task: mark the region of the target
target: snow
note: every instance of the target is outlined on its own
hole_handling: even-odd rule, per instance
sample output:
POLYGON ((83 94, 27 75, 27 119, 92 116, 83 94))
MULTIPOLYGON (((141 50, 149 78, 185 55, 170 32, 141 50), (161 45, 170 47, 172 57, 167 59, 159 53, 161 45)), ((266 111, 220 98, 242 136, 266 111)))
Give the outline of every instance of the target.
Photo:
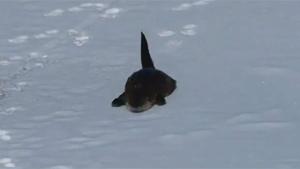
POLYGON ((111 168, 300 168, 299 130, 300 88, 299 48, 300 36, 299 1, 253 1, 191 0, 151 1, 145 0, 115 1, 98 0, 84 1, 55 1, 11 0, 0 2, 1 39, 0 46, 0 168, 31 169, 88 169, 111 168), (121 93, 128 76, 141 67, 139 55, 140 39, 140 30, 146 34, 155 66, 177 79, 178 87, 174 93, 166 99, 168 104, 161 106, 155 106, 148 111, 138 114, 130 113, 125 107, 117 108, 111 107, 111 101, 121 93))
POLYGON ((174 31, 170 30, 164 30, 160 32, 157 34, 161 37, 167 37, 172 36, 176 34, 174 31))
POLYGON ((64 10, 60 9, 57 9, 53 10, 48 13, 44 14, 44 16, 59 16, 63 14, 64 12, 64 10))
POLYGON ((22 35, 15 38, 11 39, 8 39, 8 42, 13 43, 17 43, 15 44, 22 43, 23 43, 27 41, 28 40, 28 36, 24 35, 22 35))

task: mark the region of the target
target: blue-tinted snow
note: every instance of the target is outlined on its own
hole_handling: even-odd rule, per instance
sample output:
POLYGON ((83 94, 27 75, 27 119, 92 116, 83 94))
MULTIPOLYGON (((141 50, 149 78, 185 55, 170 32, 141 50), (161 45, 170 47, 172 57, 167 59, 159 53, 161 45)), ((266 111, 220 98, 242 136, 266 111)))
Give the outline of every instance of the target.
POLYGON ((300 14, 298 1, 245 1, 199 0, 149 1, 145 0, 113 1, 59 1, 12 0, 0 2, 0 137, 0 168, 33 169, 88 169, 111 168, 275 168, 300 168, 299 133, 300 85, 300 14), (141 114, 132 114, 124 108, 112 108, 109 103, 122 92, 127 77, 141 66, 139 62, 140 31, 144 31, 148 39, 152 56, 156 66, 169 74, 177 80, 179 89, 167 99, 167 105, 155 108, 141 114))

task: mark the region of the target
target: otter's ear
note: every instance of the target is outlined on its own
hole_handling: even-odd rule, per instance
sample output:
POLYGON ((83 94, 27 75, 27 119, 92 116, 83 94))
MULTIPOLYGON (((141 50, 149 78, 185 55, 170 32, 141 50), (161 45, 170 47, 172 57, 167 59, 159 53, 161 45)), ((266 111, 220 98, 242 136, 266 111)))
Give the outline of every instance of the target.
POLYGON ((143 32, 141 32, 141 56, 142 68, 155 68, 154 65, 153 61, 152 61, 150 53, 148 48, 148 44, 145 36, 143 32))
POLYGON ((156 100, 156 104, 160 106, 163 105, 167 104, 166 103, 166 102, 165 98, 161 96, 157 96, 156 100))

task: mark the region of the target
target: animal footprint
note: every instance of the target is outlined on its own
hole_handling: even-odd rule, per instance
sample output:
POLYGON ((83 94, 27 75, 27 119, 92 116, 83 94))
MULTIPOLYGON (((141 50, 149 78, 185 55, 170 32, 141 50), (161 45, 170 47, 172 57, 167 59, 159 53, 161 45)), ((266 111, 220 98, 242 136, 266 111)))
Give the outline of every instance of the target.
POLYGON ((26 42, 29 38, 27 35, 23 35, 16 37, 12 39, 8 39, 8 42, 11 43, 18 44, 26 42))
POLYGON ((72 169, 72 167, 63 165, 56 165, 58 166, 54 166, 47 169, 72 169))
POLYGON ((34 38, 37 39, 42 39, 50 37, 49 36, 43 33, 38 34, 34 35, 34 38))
MULTIPOLYGON (((70 12, 80 12, 86 9, 98 9, 96 10, 101 11, 104 9, 108 7, 108 5, 101 3, 83 3, 78 6, 74 6, 67 9, 66 10, 66 11, 70 12)), ((122 10, 123 9, 119 8, 113 7, 115 8, 111 8, 104 11, 100 16, 104 18, 116 18, 122 10)), ((63 15, 63 14, 65 11, 65 10, 61 9, 56 9, 44 14, 44 16, 49 17, 53 17, 63 15)), ((37 37, 43 37, 46 35, 41 34, 41 35, 37 37)))
POLYGON ((189 24, 184 26, 183 25, 183 29, 194 29, 198 26, 194 24, 189 24))
POLYGON ((0 164, 4 166, 6 168, 15 168, 16 166, 12 161, 12 159, 8 158, 1 158, 0 160, 0 164))
POLYGON ((0 65, 2 66, 6 66, 10 64, 11 62, 7 60, 0 60, 0 65))
POLYGON ((172 10, 175 11, 182 11, 187 10, 193 7, 194 6, 206 5, 210 2, 214 0, 198 0, 200 1, 196 1, 191 3, 183 3, 176 7, 173 7, 172 10))
MULTIPOLYGON (((20 107, 11 107, 7 108, 1 112, 0 113, 1 114, 6 114, 4 115, 12 114, 17 111, 22 110, 22 108, 20 107)), ((0 132, 1 134, 1 129, 0 132)))
POLYGON ((29 54, 29 58, 32 59, 46 58, 48 57, 48 55, 42 54, 38 52, 30 52, 29 54))
MULTIPOLYGON (((37 52, 31 52, 24 56, 14 56, 11 58, 9 59, 13 61, 24 60, 24 62, 17 71, 11 77, 15 78, 21 75, 26 73, 31 70, 37 67, 44 67, 44 62, 45 62, 48 55, 37 52)), ((12 87, 5 89, 8 91, 21 91, 21 89, 19 87, 23 85, 17 85, 13 84, 12 87)))
MULTIPOLYGON (((192 36, 196 35, 196 30, 195 30, 197 27, 197 25, 193 24, 189 24, 184 26, 183 25, 183 30, 180 31, 181 34, 188 36, 192 36)), ((172 36, 176 34, 174 31, 170 30, 164 30, 160 32, 159 31, 158 36, 163 37, 168 37, 172 36)))
POLYGON ((198 0, 200 1, 196 1, 192 3, 194 6, 202 5, 206 5, 211 2, 215 0, 198 0))
POLYGON ((197 27, 197 25, 193 24, 190 24, 183 26, 183 30, 181 32, 183 35, 192 36, 196 35, 196 31, 195 30, 197 27))
POLYGON ((192 7, 192 4, 188 3, 183 3, 178 6, 171 9, 173 10, 176 11, 181 11, 186 10, 192 7))
POLYGON ((40 33, 32 36, 36 39, 39 39, 50 38, 51 36, 59 33, 59 30, 54 29, 52 30, 48 30, 43 33, 40 33))
POLYGON ((84 3, 79 6, 85 8, 92 7, 96 7, 97 9, 101 9, 106 7, 107 5, 100 3, 84 3))
POLYGON ((0 130, 0 140, 5 141, 7 141, 11 140, 11 136, 9 136, 9 132, 5 130, 0 130))
POLYGON ((49 17, 59 16, 63 14, 64 12, 64 10, 60 9, 56 9, 54 10, 53 10, 45 14, 44 15, 44 16, 49 17))
POLYGON ((72 7, 68 8, 68 11, 71 12, 79 12, 83 11, 83 8, 75 6, 76 7, 72 7))
POLYGON ((101 17, 106 18, 116 18, 122 10, 121 8, 111 8, 106 10, 105 10, 103 14, 100 15, 101 17))
MULTIPOLYGON (((193 24, 187 24, 182 27, 183 30, 180 31, 181 34, 187 36, 193 36, 197 34, 196 30, 195 30, 197 27, 197 25, 193 24)), ((168 40, 166 44, 167 48, 171 48, 172 49, 177 48, 182 45, 183 41, 174 39, 172 40, 168 40)), ((164 30, 160 32, 158 32, 158 36, 163 37, 170 37, 175 35, 177 33, 171 30, 164 30)))
POLYGON ((55 29, 51 30, 47 30, 46 33, 47 34, 51 34, 49 35, 54 34, 60 33, 59 32, 59 31, 55 29))
MULTIPOLYGON (((0 99, 4 98, 5 97, 5 93, 4 92, 1 88, 1 85, 0 87, 0 99)), ((0 112, 1 115, 3 112, 0 112)))
POLYGON ((52 30, 48 30, 42 33, 40 33, 30 36, 26 35, 22 35, 11 39, 8 39, 8 41, 9 43, 18 44, 24 43, 28 41, 28 40, 32 38, 36 39, 40 39, 49 38, 54 35, 60 32, 58 31, 60 30, 53 29, 52 30))
POLYGON ((70 12, 80 12, 85 10, 86 9, 96 9, 101 11, 102 10, 108 6, 108 5, 101 3, 83 3, 78 6, 71 7, 67 9, 70 12))
POLYGON ((5 112, 8 114, 11 114, 16 112, 22 110, 22 107, 10 107, 6 109, 5 108, 5 112))
POLYGON ((170 30, 164 30, 160 32, 157 34, 161 37, 168 37, 172 36, 176 34, 174 31, 170 30))
POLYGON ((68 32, 70 36, 71 36, 73 40, 73 44, 75 44, 77 46, 82 46, 88 42, 89 38, 89 36, 84 32, 80 32, 76 30, 72 29, 69 29, 68 32))

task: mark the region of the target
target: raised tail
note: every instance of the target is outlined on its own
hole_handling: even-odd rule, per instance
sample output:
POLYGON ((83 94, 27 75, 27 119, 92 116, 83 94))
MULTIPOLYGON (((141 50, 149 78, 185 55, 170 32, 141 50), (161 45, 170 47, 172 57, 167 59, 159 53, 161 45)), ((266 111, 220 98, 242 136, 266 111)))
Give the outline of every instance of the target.
POLYGON ((148 44, 145 36, 143 32, 141 32, 141 58, 142 68, 155 68, 154 65, 153 61, 152 61, 150 53, 148 48, 148 44))

